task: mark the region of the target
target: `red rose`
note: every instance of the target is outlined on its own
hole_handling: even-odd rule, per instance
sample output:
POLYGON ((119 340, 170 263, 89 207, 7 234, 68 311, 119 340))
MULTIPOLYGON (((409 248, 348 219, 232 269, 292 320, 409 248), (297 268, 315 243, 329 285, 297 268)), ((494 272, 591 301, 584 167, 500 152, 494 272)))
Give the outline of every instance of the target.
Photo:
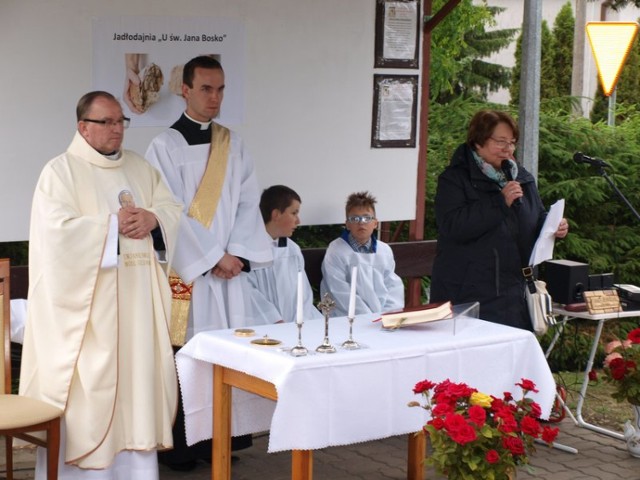
POLYGON ((635 344, 640 343, 640 328, 633 329, 635 330, 630 331, 627 337, 628 340, 635 344))
POLYGON ((428 380, 424 380, 422 381, 417 383, 412 391, 416 394, 418 394, 431 390, 435 385, 436 384, 428 380))
POLYGON ((442 418, 438 417, 435 417, 437 418, 434 418, 430 421, 428 423, 433 426, 436 430, 441 430, 444 426, 444 422, 442 418))
POLYGON ((513 400, 513 397, 511 393, 509 392, 504 392, 503 397, 504 395, 504 402, 508 402, 513 400))
POLYGON ((490 464, 494 464, 498 462, 500 458, 498 453, 497 451, 492 449, 492 450, 487 451, 485 457, 486 461, 490 464))
POLYGON ((450 383, 448 389, 447 388, 448 393, 451 397, 460 398, 468 398, 472 393, 477 390, 471 388, 467 385, 463 383, 450 383))
POLYGON ((437 403, 432 409, 432 414, 435 416, 445 416, 450 413, 454 413, 454 407, 451 405, 447 403, 437 403))
POLYGON ((542 440, 546 443, 552 443, 556 438, 559 432, 559 428, 553 428, 545 426, 542 431, 542 436, 541 434, 542 440))
POLYGON ((635 363, 626 361, 622 358, 615 358, 610 361, 609 366, 610 373, 613 379, 620 381, 623 380, 631 363, 633 368, 635 368, 635 363))
POLYGON ((521 387, 525 392, 532 391, 536 393, 539 391, 536 389, 536 385, 530 380, 522 378, 522 382, 521 383, 517 383, 516 385, 521 387))
POLYGON ((469 425, 466 424, 458 429, 449 433, 450 437, 458 444, 463 445, 475 441, 477 437, 475 429, 469 425))
POLYGON ((539 434, 541 429, 539 424, 537 420, 530 416, 525 416, 521 421, 521 428, 522 432, 535 438, 537 438, 539 434))
POLYGON ((614 358, 610 361, 609 366, 611 368, 618 368, 622 366, 624 366, 624 359, 621 357, 618 357, 614 358))
POLYGON ((597 372, 593 369, 589 371, 588 377, 589 381, 596 381, 597 379, 597 372))
POLYGON ((498 421, 498 430, 505 433, 515 432, 518 431, 518 425, 516 420, 514 416, 506 410, 504 410, 495 414, 498 421))
POLYGON ((476 431, 469 425, 467 423, 463 416, 458 414, 448 414, 444 421, 444 428, 451 438, 457 443, 461 445, 474 441, 476 438, 476 431))
POLYGON ((485 424, 486 420, 486 411, 481 407, 477 405, 469 407, 468 415, 470 420, 478 426, 481 427, 485 424))
POLYGON ((502 438, 502 443, 503 447, 509 450, 513 456, 523 455, 525 452, 524 444, 520 438, 513 436, 507 436, 502 438))
POLYGON ((535 419, 540 418, 542 411, 541 413, 541 408, 539 404, 535 402, 531 402, 530 406, 531 410, 531 417, 532 415, 535 419))

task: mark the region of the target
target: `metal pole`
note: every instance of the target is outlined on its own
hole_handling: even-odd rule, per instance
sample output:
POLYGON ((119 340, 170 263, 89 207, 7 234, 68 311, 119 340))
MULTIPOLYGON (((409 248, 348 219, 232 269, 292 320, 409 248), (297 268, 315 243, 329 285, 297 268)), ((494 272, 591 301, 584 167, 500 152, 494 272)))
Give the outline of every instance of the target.
POLYGON ((615 111, 616 97, 617 87, 614 87, 613 91, 609 97, 608 110, 608 123, 607 121, 608 126, 615 127, 615 111))
POLYGON ((518 159, 537 181, 538 173, 539 112, 540 94, 541 44, 542 4, 541 0, 524 0, 524 12, 522 42, 522 63, 520 83, 519 122, 520 136, 518 154, 518 159))

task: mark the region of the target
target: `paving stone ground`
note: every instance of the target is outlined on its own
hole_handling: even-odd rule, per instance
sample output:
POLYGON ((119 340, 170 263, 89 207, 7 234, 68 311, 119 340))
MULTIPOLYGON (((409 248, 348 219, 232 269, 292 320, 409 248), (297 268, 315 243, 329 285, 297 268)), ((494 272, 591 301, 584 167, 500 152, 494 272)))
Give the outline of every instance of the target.
MULTIPOLYGON (((567 418, 559 424, 561 432, 557 442, 579 449, 576 454, 540 445, 532 458, 532 470, 518 469, 517 479, 564 480, 640 480, 640 459, 629 456, 623 441, 576 426, 567 418)), ((323 449, 314 452, 314 480, 406 480, 406 458, 407 436, 399 436, 361 444, 323 449)), ((232 467, 232 480, 289 480, 291 458, 288 452, 267 454, 268 433, 254 436, 254 447, 233 453, 240 458, 232 467)), ((202 462, 192 472, 175 472, 163 466, 160 467, 160 480, 203 480, 211 478, 210 465, 202 462)), ((16 480, 33 480, 34 454, 20 450, 15 455, 16 470, 14 476, 16 480)), ((0 441, 0 480, 6 479, 4 461, 4 441, 0 441)), ((439 479, 433 471, 426 469, 425 479, 439 479)))

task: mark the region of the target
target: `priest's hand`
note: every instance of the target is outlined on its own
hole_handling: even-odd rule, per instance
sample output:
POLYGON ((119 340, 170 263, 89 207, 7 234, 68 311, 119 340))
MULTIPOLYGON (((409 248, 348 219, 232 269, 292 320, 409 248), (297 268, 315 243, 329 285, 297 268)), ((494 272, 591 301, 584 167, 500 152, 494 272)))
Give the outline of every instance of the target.
POLYGON ((238 258, 232 255, 225 253, 218 263, 214 267, 211 271, 213 275, 223 279, 230 279, 240 274, 243 267, 242 261, 238 258))
POLYGON ((119 233, 120 233, 129 238, 136 239, 145 239, 150 233, 150 232, 158 226, 158 221, 154 214, 142 208, 130 207, 120 208, 118 213, 119 233))

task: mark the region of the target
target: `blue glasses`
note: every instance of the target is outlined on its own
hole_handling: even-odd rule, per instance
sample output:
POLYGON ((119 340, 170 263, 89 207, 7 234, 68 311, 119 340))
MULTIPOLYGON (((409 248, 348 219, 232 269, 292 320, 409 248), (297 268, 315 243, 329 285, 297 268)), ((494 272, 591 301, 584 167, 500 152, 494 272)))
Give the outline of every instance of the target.
POLYGON ((353 215, 355 216, 351 216, 347 217, 347 221, 350 223, 361 223, 366 224, 370 223, 375 220, 375 217, 370 215, 361 215, 363 216, 353 215))

